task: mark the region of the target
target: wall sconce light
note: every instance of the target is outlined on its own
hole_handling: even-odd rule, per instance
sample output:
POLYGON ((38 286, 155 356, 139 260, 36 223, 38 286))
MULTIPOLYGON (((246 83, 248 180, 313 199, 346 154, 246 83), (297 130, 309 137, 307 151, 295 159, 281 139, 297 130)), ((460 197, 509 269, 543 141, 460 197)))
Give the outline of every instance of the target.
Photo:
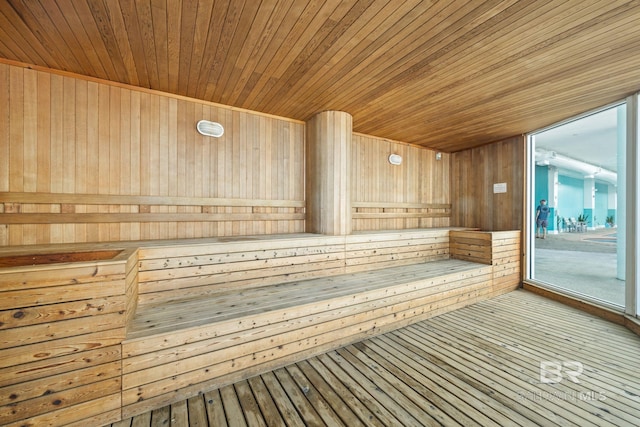
POLYGON ((396 154, 390 154, 388 158, 389 163, 396 166, 401 164, 403 159, 402 158, 400 155, 396 154))
POLYGON ((197 124, 196 128, 201 135, 215 137, 217 138, 220 137, 224 134, 224 130, 223 126, 219 123, 205 120, 200 120, 197 124))
POLYGON ((441 160, 442 158, 442 154, 441 152, 437 152, 435 157, 437 161, 438 160, 441 160))

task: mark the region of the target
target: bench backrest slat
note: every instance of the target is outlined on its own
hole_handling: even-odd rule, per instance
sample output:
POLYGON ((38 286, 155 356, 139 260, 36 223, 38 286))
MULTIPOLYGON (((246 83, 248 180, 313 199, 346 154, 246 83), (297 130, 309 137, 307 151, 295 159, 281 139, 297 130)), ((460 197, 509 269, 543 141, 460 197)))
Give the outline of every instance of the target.
POLYGON ((449 257, 449 229, 425 229, 399 232, 354 234, 349 236, 297 235, 264 239, 259 237, 180 246, 140 248, 139 253, 139 303, 143 305, 206 295, 216 292, 276 284, 318 277, 323 277, 346 273, 420 263, 449 257))

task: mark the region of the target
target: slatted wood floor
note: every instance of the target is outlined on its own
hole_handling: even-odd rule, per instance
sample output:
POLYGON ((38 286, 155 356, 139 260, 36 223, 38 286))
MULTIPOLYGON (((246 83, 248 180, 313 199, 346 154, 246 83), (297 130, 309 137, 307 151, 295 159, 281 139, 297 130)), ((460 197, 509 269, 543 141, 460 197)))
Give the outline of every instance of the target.
POLYGON ((114 427, 175 425, 180 426, 359 426, 492 425, 627 426, 640 425, 640 338, 622 327, 525 291, 519 290, 297 363, 115 424, 114 427), (567 362, 561 382, 541 383, 539 366, 546 361, 567 362), (572 382, 567 374, 573 374, 578 383, 572 382), (575 362, 582 364, 582 373, 578 375, 579 367, 575 362))

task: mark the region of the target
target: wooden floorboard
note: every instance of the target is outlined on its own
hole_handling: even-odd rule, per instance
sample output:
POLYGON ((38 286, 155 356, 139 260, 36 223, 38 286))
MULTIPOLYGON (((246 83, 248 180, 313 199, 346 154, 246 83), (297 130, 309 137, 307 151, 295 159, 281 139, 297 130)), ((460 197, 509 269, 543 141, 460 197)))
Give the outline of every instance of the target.
POLYGON ((116 427, 168 425, 177 426, 411 426, 447 425, 516 426, 546 425, 569 426, 634 426, 640 418, 640 338, 623 327, 526 291, 519 290, 269 372, 111 425, 116 427), (548 365, 550 384, 541 380, 541 363, 565 363, 561 371, 556 365, 548 365))

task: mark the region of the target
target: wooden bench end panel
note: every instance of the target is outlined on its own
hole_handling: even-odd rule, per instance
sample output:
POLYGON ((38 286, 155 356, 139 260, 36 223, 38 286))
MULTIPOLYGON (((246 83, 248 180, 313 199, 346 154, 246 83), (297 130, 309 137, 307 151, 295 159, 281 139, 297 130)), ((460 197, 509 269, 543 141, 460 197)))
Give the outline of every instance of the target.
POLYGON ((121 343, 125 338, 126 313, 128 301, 126 290, 126 259, 92 260, 0 268, 0 275, 0 349, 2 353, 0 387, 0 401, 0 424, 41 425, 67 425, 92 419, 110 422, 119 419, 121 400, 121 343))

